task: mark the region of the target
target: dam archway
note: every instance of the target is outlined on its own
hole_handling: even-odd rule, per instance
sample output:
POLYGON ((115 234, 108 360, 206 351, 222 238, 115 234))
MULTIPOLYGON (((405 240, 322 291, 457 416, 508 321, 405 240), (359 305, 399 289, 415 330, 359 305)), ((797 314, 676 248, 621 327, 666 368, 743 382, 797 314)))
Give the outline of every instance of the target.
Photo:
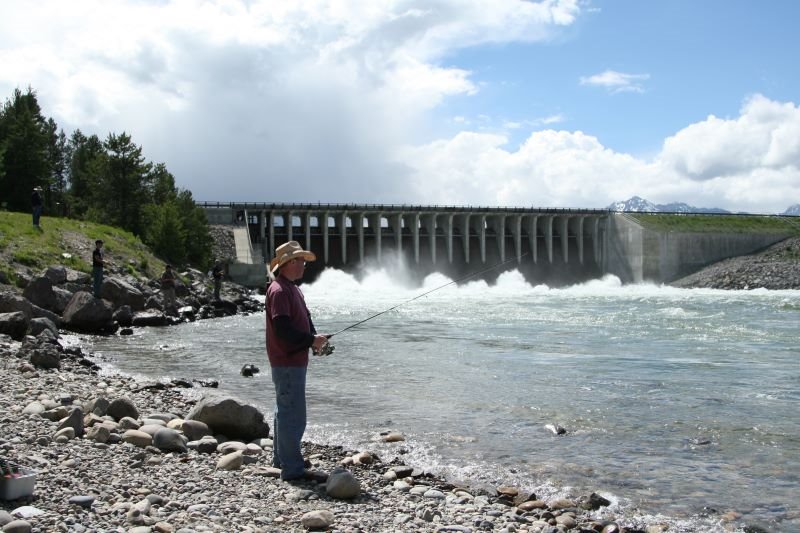
POLYGON ((335 204, 206 203, 197 204, 204 209, 210 224, 232 225, 250 249, 239 261, 263 265, 272 259, 276 246, 290 240, 298 240, 304 248, 314 251, 318 260, 308 265, 305 281, 313 280, 326 266, 356 272, 370 266, 391 266, 401 264, 421 277, 437 271, 456 279, 489 268, 481 277, 491 280, 504 270, 519 269, 530 282, 571 283, 596 277, 602 273, 609 210, 577 209, 335 204))

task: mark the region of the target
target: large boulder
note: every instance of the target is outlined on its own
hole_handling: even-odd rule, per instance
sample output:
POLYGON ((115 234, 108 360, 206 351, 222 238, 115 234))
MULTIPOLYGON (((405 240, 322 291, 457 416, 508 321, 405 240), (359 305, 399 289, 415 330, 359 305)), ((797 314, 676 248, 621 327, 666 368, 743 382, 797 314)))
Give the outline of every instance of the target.
POLYGON ((44 276, 50 280, 53 285, 59 285, 65 283, 67 280, 67 270, 65 266, 61 265, 52 266, 47 269, 44 276))
POLYGON ((34 339, 30 338, 26 339, 18 354, 23 357, 27 356, 34 367, 49 369, 55 369, 60 368, 61 355, 57 344, 48 340, 41 336, 34 339))
POLYGON ((41 318, 35 318, 31 319, 29 326, 31 335, 35 336, 39 335, 42 331, 48 330, 52 333, 53 337, 58 337, 59 334, 57 325, 51 320, 42 316, 41 318))
POLYGON ((62 317, 58 314, 35 305, 31 305, 32 313, 33 318, 45 318, 53 322, 56 326, 60 328, 63 323, 62 317))
POLYGON ((134 310, 144 310, 145 298, 141 291, 120 278, 111 277, 105 279, 101 289, 101 297, 112 302, 115 308, 125 305, 129 306, 134 310))
POLYGON ((92 279, 90 274, 85 272, 80 271, 68 268, 66 270, 66 283, 83 284, 90 284, 92 279))
POLYGON ((28 319, 32 318, 33 316, 32 306, 29 300, 11 292, 0 293, 0 313, 8 313, 20 311, 24 313, 28 319))
POLYGON ((24 312, 20 311, 5 313, 0 313, 0 334, 5 334, 16 340, 22 340, 25 336, 28 330, 29 325, 29 321, 24 312))
POLYGON ((63 313, 72 297, 74 293, 68 290, 64 289, 60 287, 53 287, 54 302, 51 310, 59 315, 63 313))
POLYGON ((156 310, 148 310, 148 311, 135 312, 131 321, 131 325, 138 327, 156 327, 169 325, 171 323, 169 319, 163 312, 156 310))
POLYGON ((237 439, 247 442, 255 439, 268 437, 270 428, 263 415, 256 407, 242 403, 229 397, 206 396, 195 405, 186 418, 188 420, 198 420, 205 423, 216 434, 222 434, 232 439, 237 439))
POLYGON ((56 305, 57 302, 52 283, 47 277, 42 276, 34 279, 26 286, 23 292, 23 296, 28 299, 31 303, 52 311, 57 312, 56 305))
POLYGON ((120 326, 125 327, 130 327, 132 324, 133 316, 133 312, 130 306, 124 305, 115 310, 113 314, 113 320, 117 322, 120 326))
POLYGON ((102 299, 96 298, 90 293, 84 291, 80 291, 74 294, 63 314, 63 319, 65 326, 72 330, 91 333, 99 333, 113 331, 114 327, 112 319, 112 310, 108 302, 102 299))

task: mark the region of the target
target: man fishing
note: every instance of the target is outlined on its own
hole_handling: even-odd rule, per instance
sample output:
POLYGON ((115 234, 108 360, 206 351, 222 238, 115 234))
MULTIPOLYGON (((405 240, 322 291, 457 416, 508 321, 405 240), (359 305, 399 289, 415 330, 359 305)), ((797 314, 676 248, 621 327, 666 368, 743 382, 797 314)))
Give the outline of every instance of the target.
POLYGON ((295 283, 303 277, 306 261, 316 261, 316 254, 302 249, 298 241, 290 241, 277 247, 275 257, 271 262, 269 271, 274 280, 268 285, 266 300, 266 344, 276 396, 276 408, 273 423, 273 466, 281 469, 281 479, 286 481, 305 477, 305 472, 301 444, 306 425, 306 402, 305 389, 309 347, 319 353, 328 342, 327 336, 317 334, 302 293, 295 283))

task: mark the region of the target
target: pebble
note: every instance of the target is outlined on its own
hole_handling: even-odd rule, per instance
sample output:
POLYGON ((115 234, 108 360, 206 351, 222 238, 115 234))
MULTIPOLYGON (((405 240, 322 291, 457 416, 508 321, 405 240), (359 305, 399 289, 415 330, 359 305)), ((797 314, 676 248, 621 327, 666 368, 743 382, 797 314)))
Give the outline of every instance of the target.
MULTIPOLYGON (((24 378, 25 368, 15 356, 14 343, 0 339, 0 409, 4 434, 0 435, 0 454, 39 471, 33 497, 13 502, 0 502, 0 519, 9 518, 2 531, 127 532, 190 533, 229 531, 247 532, 329 530, 345 533, 399 531, 470 533, 489 530, 525 533, 558 530, 593 530, 594 519, 570 499, 521 501, 530 495, 507 485, 488 490, 452 485, 408 465, 383 463, 379 456, 367 450, 354 450, 304 443, 304 454, 311 459, 315 471, 331 474, 287 483, 279 479, 280 471, 271 466, 271 441, 240 442, 206 434, 207 429, 194 423, 184 425, 193 438, 185 452, 168 452, 154 447, 148 430, 184 431, 182 421, 194 404, 193 390, 165 387, 157 390, 143 387, 130 377, 109 375, 100 378, 73 359, 64 356, 60 369, 38 369, 35 376, 24 378), (35 403, 47 408, 68 396, 74 407, 105 404, 97 400, 127 399, 114 405, 119 414, 126 414, 117 421, 104 413, 85 416, 87 431, 58 445, 49 442, 65 412, 50 420, 39 407, 28 408, 35 403), (349 457, 347 469, 340 464, 349 457)), ((389 432, 372 440, 403 438, 399 432, 389 432)), ((616 524, 626 524, 618 515, 616 524)))
POLYGON ((10 522, 3 526, 3 533, 30 533, 32 530, 32 524, 25 520, 15 520, 10 522))
POLYGON ((90 508, 96 499, 92 496, 74 496, 68 499, 69 503, 77 505, 83 508, 90 508))

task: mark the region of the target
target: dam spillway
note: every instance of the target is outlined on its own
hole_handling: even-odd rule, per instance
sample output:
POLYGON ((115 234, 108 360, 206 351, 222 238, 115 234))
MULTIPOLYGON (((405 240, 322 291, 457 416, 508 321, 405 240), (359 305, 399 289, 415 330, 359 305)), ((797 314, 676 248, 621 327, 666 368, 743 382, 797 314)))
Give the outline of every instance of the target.
POLYGON ((308 265, 306 280, 313 280, 326 266, 353 272, 371 266, 384 267, 402 264, 409 270, 421 276, 437 271, 453 277, 459 277, 488 268, 484 279, 491 279, 504 270, 516 268, 530 281, 551 282, 573 282, 592 278, 602 274, 609 210, 578 209, 434 206, 334 204, 202 202, 209 224, 230 225, 250 248, 238 261, 262 266, 273 257, 276 246, 293 239, 317 255, 317 261, 308 265))

